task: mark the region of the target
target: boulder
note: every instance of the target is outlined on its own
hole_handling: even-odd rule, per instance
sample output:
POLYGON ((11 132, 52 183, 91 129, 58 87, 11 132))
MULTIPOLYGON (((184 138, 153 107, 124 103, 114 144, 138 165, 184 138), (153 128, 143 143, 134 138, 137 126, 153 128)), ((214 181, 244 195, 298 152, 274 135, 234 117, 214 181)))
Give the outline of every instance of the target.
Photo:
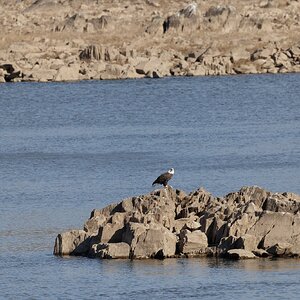
POLYGON ((52 81, 54 81, 53 80, 57 73, 57 71, 52 69, 46 69, 43 68, 38 70, 33 70, 30 72, 26 72, 28 73, 32 73, 28 76, 31 78, 35 81, 43 82, 52 81))
POLYGON ((208 245, 207 236, 202 231, 198 230, 196 230, 192 232, 187 229, 182 229, 179 236, 178 248, 179 252, 185 255, 191 256, 200 255, 206 254, 206 252, 208 245))
POLYGON ((254 235, 246 234, 242 236, 241 236, 236 240, 234 244, 234 248, 239 249, 244 249, 248 251, 253 251, 257 250, 257 246, 258 242, 256 237, 254 235))
POLYGON ((249 251, 242 249, 232 249, 228 251, 226 256, 230 259, 236 260, 245 259, 249 259, 258 258, 250 251, 249 251))
POLYGON ((256 236, 259 241, 260 239, 259 247, 266 250, 278 243, 289 243, 294 246, 292 248, 293 253, 297 253, 300 254, 300 217, 298 214, 294 214, 282 212, 274 212, 264 211, 261 215, 257 222, 249 229, 247 233, 256 236))
POLYGON ((251 252, 254 252, 252 253, 259 257, 265 258, 271 256, 271 254, 266 251, 262 249, 257 249, 251 252))
POLYGON ((7 63, 5 64, 0 65, 0 69, 2 73, 2 76, 0 76, 4 78, 4 81, 2 78, 2 82, 8 82, 17 81, 23 77, 23 75, 21 71, 20 70, 16 70, 16 66, 12 65, 14 64, 7 63))
POLYGON ((299 211, 300 211, 300 200, 297 196, 292 194, 288 195, 287 193, 283 194, 280 194, 276 193, 266 199, 263 205, 263 209, 266 210, 276 212, 284 212, 295 213, 299 211))
POLYGON ((112 259, 129 258, 130 251, 130 247, 127 243, 122 242, 118 243, 101 243, 92 245, 88 256, 93 258, 98 257, 104 259, 112 259))
POLYGON ((122 242, 122 235, 124 230, 124 224, 122 223, 107 223, 99 228, 99 230, 98 234, 96 238, 99 242, 104 243, 108 243, 106 242, 113 243, 122 242))
POLYGON ((89 241, 88 239, 89 235, 83 230, 70 230, 72 231, 65 232, 60 234, 56 237, 54 249, 54 254, 63 256, 64 255, 85 255, 89 250, 89 241))
POLYGON ((179 234, 182 229, 187 229, 191 231, 198 230, 201 228, 201 225, 199 221, 199 217, 195 216, 191 216, 190 218, 183 218, 175 220, 173 224, 174 224, 173 231, 174 232, 177 234, 179 234))
POLYGON ((204 15, 204 19, 205 25, 210 31, 221 30, 225 32, 229 32, 235 29, 239 26, 240 17, 239 16, 236 12, 236 8, 234 6, 228 5, 219 5, 215 6, 212 6, 206 11, 204 15))
POLYGON ((54 81, 72 81, 79 80, 79 72, 80 68, 79 65, 75 64, 73 64, 69 66, 62 66, 58 71, 55 77, 54 76, 54 81))
POLYGON ((257 70, 255 64, 254 64, 249 61, 244 59, 241 59, 239 60, 233 64, 233 70, 238 74, 256 74, 257 72, 257 70))
POLYGON ((234 248, 235 243, 237 239, 237 237, 233 236, 229 236, 227 237, 223 237, 220 241, 220 242, 217 247, 220 254, 228 253, 227 252, 227 251, 234 248))
POLYGON ((164 19, 162 17, 158 16, 154 16, 151 21, 149 25, 146 27, 145 32, 151 35, 160 34, 164 33, 163 32, 163 25, 164 19))
POLYGON ((140 62, 135 68, 136 68, 136 73, 145 75, 148 77, 155 77, 159 76, 159 77, 163 76, 167 76, 170 75, 170 68, 169 64, 160 59, 156 59, 152 58, 151 59, 140 62), (158 75, 159 74, 161 74, 161 76, 158 75))
POLYGON ((143 230, 139 230, 142 228, 138 228, 138 230, 143 231, 139 234, 135 232, 134 237, 131 243, 131 258, 157 258, 174 257, 176 250, 176 243, 177 241, 176 236, 167 229, 162 226, 155 226, 150 228, 144 227, 143 230))
MULTIPOLYGON (((267 251, 268 253, 273 255, 274 256, 290 256, 295 255, 292 253, 292 249, 293 245, 289 243, 276 243, 276 244, 268 248, 267 251)), ((299 256, 299 253, 298 254, 299 256)))
POLYGON ((178 31, 183 31, 190 30, 196 27, 197 27, 197 16, 198 12, 197 3, 193 2, 180 10, 176 13, 167 17, 163 23, 163 33, 167 32, 171 29, 178 31))
POLYGON ((97 45, 89 45, 80 52, 79 56, 80 60, 100 60, 105 58, 105 50, 101 47, 97 45))
POLYGON ((90 234, 96 234, 99 232, 99 228, 102 227, 107 220, 107 218, 103 215, 97 215, 99 216, 95 216, 87 220, 84 225, 84 230, 90 234))

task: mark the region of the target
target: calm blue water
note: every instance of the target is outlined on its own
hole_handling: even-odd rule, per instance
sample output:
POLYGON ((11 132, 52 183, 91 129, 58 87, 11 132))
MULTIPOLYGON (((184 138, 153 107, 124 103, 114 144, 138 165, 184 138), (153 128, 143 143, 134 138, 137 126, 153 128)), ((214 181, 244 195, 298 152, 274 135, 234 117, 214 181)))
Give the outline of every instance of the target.
POLYGON ((54 240, 58 232, 74 228, 81 228, 91 211, 126 197, 150 192, 153 180, 162 172, 174 166, 175 170, 172 186, 187 191, 203 186, 215 195, 223 195, 246 185, 258 185, 270 190, 300 192, 300 74, 277 75, 184 78, 44 84, 26 83, 0 85, 0 299, 66 299, 100 297, 135 299, 164 298, 197 298, 246 299, 282 298, 282 291, 287 299, 300 298, 300 261, 291 260, 279 261, 260 260, 248 262, 231 262, 210 260, 120 261, 102 261, 79 258, 62 259, 52 256, 54 240))

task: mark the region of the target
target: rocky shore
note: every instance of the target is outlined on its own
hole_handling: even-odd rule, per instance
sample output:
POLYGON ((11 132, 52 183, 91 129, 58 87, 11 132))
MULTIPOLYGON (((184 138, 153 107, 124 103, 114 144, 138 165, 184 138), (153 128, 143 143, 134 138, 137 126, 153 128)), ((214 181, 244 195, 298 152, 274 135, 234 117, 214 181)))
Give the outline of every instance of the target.
POLYGON ((101 209, 93 210, 89 219, 85 222, 83 229, 70 231, 59 234, 55 240, 54 255, 75 255, 104 258, 125 258, 136 259, 155 258, 213 256, 235 259, 266 257, 300 257, 300 196, 289 192, 281 193, 274 193, 255 186, 242 188, 223 197, 215 197, 202 188, 188 194, 182 191, 169 188, 154 191, 149 194, 129 198, 101 209))
POLYGON ((250 1, 234 0, 230 1, 202 0, 195 1, 139 0, 130 1, 110 0, 0 0, 0 22, 2 30, 0 37, 0 82, 33 81, 47 82, 52 81, 62 81, 111 79, 176 76, 188 76, 300 72, 300 0, 258 0, 250 1))

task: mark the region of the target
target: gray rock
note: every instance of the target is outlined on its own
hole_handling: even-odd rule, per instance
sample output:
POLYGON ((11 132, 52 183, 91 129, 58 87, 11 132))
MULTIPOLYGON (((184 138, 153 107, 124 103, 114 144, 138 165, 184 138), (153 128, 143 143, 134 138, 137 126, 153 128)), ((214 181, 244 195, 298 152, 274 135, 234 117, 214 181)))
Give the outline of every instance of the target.
POLYGON ((90 248, 89 256, 95 258, 93 257, 98 257, 104 259, 112 259, 129 258, 130 251, 130 247, 127 243, 121 242, 119 243, 101 243, 92 245, 91 250, 90 248))
POLYGON ((255 187, 244 187, 221 198, 213 196, 201 188, 187 195, 181 191, 170 188, 156 190, 149 194, 128 198, 116 204, 111 205, 99 210, 93 210, 90 218, 84 225, 84 230, 75 230, 57 235, 53 254, 60 255, 85 255, 105 257, 110 257, 108 253, 113 252, 112 257, 118 257, 117 248, 115 244, 125 243, 130 246, 130 258, 164 258, 182 254, 187 256, 204 255, 225 255, 239 259, 245 256, 253 257, 248 253, 255 252, 259 256, 271 255, 276 256, 300 256, 300 232, 299 195, 291 193, 274 193, 255 187))
POLYGON ((265 258, 271 256, 271 254, 266 251, 262 249, 257 249, 251 252, 254 252, 252 253, 259 257, 265 258))
POLYGON ((191 256, 200 255, 206 254, 207 248, 208 247, 207 236, 202 231, 198 230, 192 232, 186 229, 184 229, 180 232, 178 245, 179 251, 180 253, 191 256))
POLYGON ((132 240, 131 247, 131 258, 157 258, 174 257, 176 250, 176 243, 177 241, 176 236, 167 229, 160 225, 149 228, 145 228, 140 234, 136 234, 134 239, 132 240))
POLYGON ((227 252, 227 257, 230 259, 236 260, 245 259, 251 259, 258 258, 250 251, 245 250, 243 249, 232 249, 227 252))
POLYGON ((257 245, 258 243, 257 239, 254 235, 246 234, 242 236, 241 236, 236 240, 234 244, 234 248, 239 249, 244 249, 248 251, 253 251, 257 249, 257 245))
POLYGON ((292 251, 293 245, 289 243, 276 243, 276 244, 272 246, 267 249, 267 252, 275 256, 282 256, 280 257, 286 256, 290 256, 295 255, 292 251))
POLYGON ((62 233, 57 236, 55 241, 54 252, 55 255, 85 255, 89 250, 89 240, 88 238, 89 236, 85 231, 81 230, 73 230, 71 231, 62 233))

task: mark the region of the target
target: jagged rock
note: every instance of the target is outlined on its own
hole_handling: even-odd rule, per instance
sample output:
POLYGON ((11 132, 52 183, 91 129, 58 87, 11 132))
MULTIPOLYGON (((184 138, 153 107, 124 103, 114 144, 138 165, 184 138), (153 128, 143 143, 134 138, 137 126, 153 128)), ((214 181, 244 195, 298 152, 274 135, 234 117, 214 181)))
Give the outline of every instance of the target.
POLYGON ((136 71, 138 74, 142 74, 147 75, 148 73, 148 77, 153 77, 153 73, 155 72, 163 74, 165 76, 170 74, 170 69, 168 65, 164 63, 161 59, 149 59, 151 60, 146 60, 140 63, 136 66, 136 71))
POLYGON ((57 73, 57 71, 52 69, 43 69, 45 68, 37 70, 32 70, 32 72, 27 72, 32 74, 29 75, 28 76, 36 81, 43 82, 53 81, 53 80, 57 73))
MULTIPOLYGON (((247 251, 253 251, 259 256, 271 255, 276 256, 300 256, 300 217, 299 210, 300 196, 292 193, 272 193, 261 188, 255 186, 251 187, 244 187, 221 198, 213 196, 202 188, 188 194, 169 188, 157 190, 149 194, 128 198, 116 204, 111 205, 99 210, 93 210, 89 219, 84 226, 84 230, 76 230, 58 235, 55 245, 54 253, 58 255, 85 255, 105 257, 108 252, 104 251, 108 246, 96 246, 100 244, 126 243, 130 246, 130 258, 162 258, 180 255, 192 256, 197 255, 226 255, 230 257, 242 258, 246 254, 251 257, 247 251)), ((117 252, 114 256, 118 256, 117 252)))
POLYGON ((123 67, 117 64, 106 64, 105 70, 102 73, 101 71, 100 78, 101 80, 116 79, 124 78, 123 77, 125 73, 125 72, 123 67))
POLYGON ((254 235, 246 234, 242 236, 241 236, 235 241, 234 246, 235 249, 244 249, 248 251, 253 251, 257 250, 258 243, 257 239, 254 235))
POLYGON ((73 16, 69 17, 60 25, 55 28, 56 31, 67 31, 71 32, 73 31, 82 32, 86 31, 86 26, 87 24, 86 19, 83 15, 79 14, 74 14, 73 16))
POLYGON ((106 15, 103 15, 99 18, 94 18, 89 20, 89 23, 91 23, 96 31, 98 31, 104 29, 108 27, 111 21, 111 17, 106 15))
POLYGON ((252 259, 257 258, 252 252, 242 249, 232 249, 227 252, 227 257, 230 259, 236 260, 243 259, 252 259))
POLYGON ((250 59, 250 52, 243 48, 238 47, 240 48, 235 48, 231 50, 231 58, 233 63, 238 62, 240 60, 244 60, 246 61, 250 59))
POLYGON ((192 232, 187 229, 182 229, 179 235, 179 242, 178 244, 179 252, 184 254, 187 255, 194 255, 206 254, 206 252, 208 245, 207 236, 202 231, 198 230, 192 232))
POLYGON ((107 15, 102 15, 101 17, 97 18, 89 18, 89 17, 82 14, 77 13, 69 17, 64 21, 60 24, 56 26, 55 31, 77 32, 83 33, 84 32, 93 33, 107 28, 111 22, 111 17, 107 15))
POLYGON ((146 3, 151 6, 158 7, 161 5, 156 1, 152 0, 146 0, 146 3))
POLYGON ((259 257, 265 258, 271 256, 271 254, 266 251, 262 249, 257 249, 251 252, 254 252, 252 253, 259 257))
POLYGON ((286 194, 274 194, 266 199, 263 205, 263 209, 265 210, 277 212, 285 212, 294 213, 294 214, 300 211, 300 198, 296 196, 298 195, 285 193, 286 194))
POLYGON ((122 235, 124 230, 124 224, 122 223, 107 223, 99 228, 99 231, 97 237, 96 237, 99 243, 117 243, 122 241, 122 235))
POLYGON ((88 238, 89 236, 85 231, 81 230, 73 230, 71 231, 62 233, 57 236, 55 241, 54 252, 55 255, 81 255, 87 253, 89 250, 89 245, 88 238))
POLYGON ((105 58, 105 51, 102 47, 95 45, 91 45, 82 50, 80 54, 79 53, 79 58, 82 60, 91 60, 95 59, 96 60, 100 60, 105 58))
POLYGON ((1 66, 0 64, 0 69, 4 71, 6 71, 2 73, 4 74, 9 74, 14 72, 15 70, 14 66, 11 64, 2 64, 1 66))
POLYGON ((156 16, 152 18, 151 22, 147 27, 145 30, 145 32, 152 35, 157 34, 162 34, 163 32, 163 26, 164 20, 163 18, 159 16, 156 16))
POLYGON ((62 9, 63 7, 61 2, 57 0, 35 0, 30 6, 24 10, 24 13, 53 13, 53 11, 58 11, 62 9))
POLYGON ((227 251, 234 248, 235 243, 237 239, 237 237, 235 236, 230 236, 226 237, 223 237, 220 241, 220 242, 217 247, 220 253, 222 254, 227 253, 227 251))
POLYGON ((157 226, 150 228, 145 227, 143 231, 139 234, 135 234, 135 236, 131 243, 131 258, 157 258, 174 257, 176 249, 176 244, 177 240, 175 235, 173 234, 167 229, 162 226, 155 225, 157 226))
POLYGON ((249 229, 247 233, 256 236, 260 240, 259 247, 265 250, 273 246, 278 243, 289 243, 293 245, 291 251, 295 254, 300 254, 300 218, 299 214, 294 214, 282 212, 274 212, 264 211, 260 217, 254 225, 249 229))
POLYGON ((100 216, 95 216, 87 220, 84 225, 84 230, 89 233, 92 234, 96 234, 99 232, 99 228, 107 221, 107 218, 103 215, 98 215, 100 216))
POLYGON ((195 216, 191 216, 190 218, 181 218, 174 221, 174 225, 173 230, 176 234, 179 234, 182 229, 187 229, 191 231, 198 230, 201 228, 201 225, 199 221, 199 217, 195 216))
POLYGON ((6 82, 17 81, 23 77, 23 75, 21 71, 20 70, 16 70, 15 66, 12 65, 14 64, 7 63, 9 64, 4 64, 0 65, 0 69, 2 69, 2 76, 4 79, 4 81, 2 78, 2 82, 6 82))
POLYGON ((79 80, 79 72, 80 68, 79 65, 75 64, 74 65, 66 66, 62 66, 58 71, 55 77, 54 76, 54 81, 70 81, 79 80))
POLYGON ((233 70, 238 74, 256 74, 257 72, 257 70, 255 64, 254 64, 249 61, 244 59, 241 59, 236 62, 235 62, 233 66, 233 70))
POLYGON ((228 5, 218 5, 216 6, 212 6, 206 11, 204 15, 205 21, 205 26, 210 30, 220 30, 220 29, 226 32, 232 31, 233 30, 237 28, 239 24, 239 17, 236 13, 236 9, 234 6, 228 5))
POLYGON ((172 28, 177 30, 179 29, 184 32, 185 28, 190 29, 191 29, 191 26, 194 27, 193 25, 197 25, 197 4, 194 2, 180 10, 176 13, 166 18, 166 19, 163 23, 163 33, 165 33, 172 28))
POLYGON ((289 243, 276 243, 276 244, 272 246, 267 249, 267 252, 275 256, 291 256, 295 253, 292 253, 292 251, 293 245, 289 243))
POLYGON ((4 77, 5 75, 5 71, 4 73, 3 69, 0 68, 0 83, 2 83, 6 82, 4 77))
POLYGON ((98 257, 104 259, 112 259, 129 258, 130 252, 130 247, 127 243, 122 242, 118 243, 101 243, 92 245, 88 256, 93 258, 98 257))

